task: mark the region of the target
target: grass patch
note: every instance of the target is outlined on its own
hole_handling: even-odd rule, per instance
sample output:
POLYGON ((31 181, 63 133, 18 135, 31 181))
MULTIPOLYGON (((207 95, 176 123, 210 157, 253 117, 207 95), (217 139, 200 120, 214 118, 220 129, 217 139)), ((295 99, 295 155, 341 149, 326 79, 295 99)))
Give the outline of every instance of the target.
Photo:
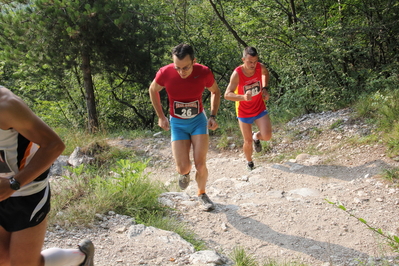
POLYGON ((331 130, 337 129, 335 130, 339 129, 339 127, 343 125, 344 121, 345 120, 339 119, 333 123, 330 127, 331 130))
POLYGON ((387 152, 388 156, 392 157, 396 157, 399 156, 399 122, 396 122, 393 126, 391 131, 388 133, 386 135, 384 139, 387 144, 387 152))
MULTIPOLYGON (((198 236, 191 231, 186 224, 180 221, 175 217, 173 215, 165 216, 164 213, 155 213, 146 217, 142 223, 146 225, 152 226, 163 230, 172 231, 180 235, 184 239, 193 245, 196 251, 207 249, 204 241, 200 240, 198 236)), ((141 218, 137 221, 140 222, 141 218)), ((168 214, 174 214, 172 212, 168 214)))
POLYGON ((105 140, 96 139, 80 149, 82 153, 93 158, 91 164, 82 164, 77 167, 68 167, 67 175, 52 180, 52 210, 49 215, 50 224, 62 226, 68 228, 79 226, 88 227, 92 226, 95 221, 96 214, 105 214, 110 211, 132 217, 139 223, 158 228, 175 232, 181 236, 198 250, 204 249, 205 245, 185 224, 172 215, 173 211, 159 203, 158 198, 160 194, 167 191, 162 183, 148 179, 148 174, 143 173, 149 162, 138 157, 129 149, 109 146, 105 140))
POLYGON ((97 174, 96 170, 91 166, 86 166, 82 165, 75 168, 69 168, 72 174, 59 182, 55 182, 53 192, 53 213, 49 220, 58 224, 83 225, 87 226, 91 224, 94 218, 96 213, 103 214, 112 210, 119 214, 127 215, 133 217, 144 217, 149 214, 166 210, 159 205, 158 200, 158 196, 164 191, 162 186, 149 179, 143 172, 146 166, 146 162, 125 160, 122 159, 116 162, 116 166, 110 169, 109 174, 105 176, 97 174))
POLYGON ((398 184, 399 182, 399 168, 393 168, 389 169, 385 169, 383 172, 382 177, 387 180, 391 182, 391 183, 398 184))
POLYGON ((259 265, 253 256, 246 253, 245 249, 241 247, 236 247, 236 249, 235 247, 230 255, 229 254, 230 259, 232 259, 235 264, 235 266, 257 266, 259 265))
POLYGON ((235 263, 234 266, 305 266, 305 264, 293 262, 286 263, 284 262, 277 262, 276 260, 270 259, 266 259, 266 261, 262 262, 258 262, 252 255, 248 254, 247 253, 244 248, 240 247, 235 247, 231 253, 229 254, 229 258, 235 263))

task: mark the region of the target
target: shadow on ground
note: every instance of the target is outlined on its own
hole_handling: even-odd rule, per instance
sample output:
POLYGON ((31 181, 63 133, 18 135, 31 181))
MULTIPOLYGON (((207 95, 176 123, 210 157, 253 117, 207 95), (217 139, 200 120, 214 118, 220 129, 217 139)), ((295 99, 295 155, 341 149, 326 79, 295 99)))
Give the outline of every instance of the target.
POLYGON ((360 251, 340 245, 331 243, 314 240, 309 238, 281 233, 274 230, 265 224, 258 221, 252 218, 240 215, 237 211, 239 207, 235 205, 226 205, 218 204, 218 210, 224 212, 230 225, 234 227, 245 235, 261 240, 267 245, 275 245, 280 247, 283 249, 287 249, 309 255, 310 256, 320 261, 328 263, 339 263, 353 261, 357 259, 370 257, 369 255, 360 251))
POLYGON ((381 174, 384 169, 388 169, 394 167, 381 160, 376 160, 364 164, 359 166, 350 167, 333 165, 312 165, 310 166, 296 163, 288 162, 281 164, 274 164, 272 168, 291 173, 300 174, 312 175, 317 177, 332 178, 348 181, 354 180, 359 178, 363 178, 367 175, 372 176, 379 174, 381 174))

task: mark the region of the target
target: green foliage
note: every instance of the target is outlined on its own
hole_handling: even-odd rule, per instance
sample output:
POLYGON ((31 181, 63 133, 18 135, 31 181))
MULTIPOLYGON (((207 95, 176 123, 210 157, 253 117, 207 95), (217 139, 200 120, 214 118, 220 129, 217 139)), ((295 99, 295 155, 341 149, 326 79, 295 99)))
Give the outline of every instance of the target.
POLYGON ((251 255, 247 254, 247 253, 244 248, 240 247, 235 247, 231 253, 229 254, 229 258, 233 260, 234 264, 234 266, 260 266, 258 265, 267 266, 292 266, 296 265, 301 266, 305 266, 305 264, 293 262, 291 263, 281 263, 276 261, 272 259, 267 259, 265 262, 261 263, 257 262, 255 258, 251 255))
POLYGON ((146 162, 135 162, 128 160, 118 160, 115 168, 112 169, 112 176, 105 178, 102 176, 97 176, 91 180, 91 184, 92 192, 87 198, 89 202, 108 202, 112 201, 113 205, 103 206, 108 208, 111 206, 116 213, 122 214, 134 217, 140 217, 155 212, 161 211, 162 209, 158 202, 158 197, 162 190, 160 184, 156 184, 148 179, 143 173, 146 166, 146 162))
POLYGON ((238 123, 237 118, 234 117, 234 118, 227 116, 222 113, 220 117, 219 115, 217 119, 219 125, 219 129, 216 131, 215 135, 217 135, 221 137, 216 137, 217 141, 217 147, 221 149, 228 149, 230 145, 234 144, 237 148, 242 146, 242 138, 241 131, 240 131, 238 123))
POLYGON ((397 115, 399 112, 399 104, 397 100, 399 96, 399 89, 392 90, 386 89, 387 90, 377 91, 372 94, 363 95, 359 100, 355 106, 356 109, 360 116, 364 116, 372 118, 376 122, 380 129, 388 131, 392 129, 398 121, 397 115))
POLYGON ((236 266, 257 266, 258 264, 253 256, 247 254, 245 250, 241 247, 235 247, 229 257, 234 261, 236 266))
MULTIPOLYGON (((334 110, 351 105, 360 98, 365 100, 371 97, 370 103, 377 103, 377 94, 398 90, 399 5, 394 1, 350 1, 346 2, 309 0, 280 2, 264 0, 250 2, 205 0, 187 1, 174 0, 162 1, 60 1, 32 1, 25 5, 14 1, 1 0, 0 23, 0 83, 11 87, 55 127, 65 124, 75 129, 87 128, 88 120, 87 92, 82 68, 83 54, 89 54, 91 75, 101 130, 156 128, 156 117, 149 100, 147 88, 158 68, 171 62, 170 49, 181 41, 194 45, 198 62, 210 66, 223 93, 234 67, 241 64, 241 51, 247 44, 258 48, 260 60, 268 66, 271 76, 270 82, 271 96, 268 105, 273 122, 285 121, 304 113, 334 110)), ((384 109, 379 107, 379 116, 391 120, 397 111, 393 97, 384 109)), ((234 103, 222 100, 219 117, 224 115, 227 120, 234 119, 234 103)), ((204 93, 205 107, 209 111, 209 93, 204 93)), ((378 117, 384 127, 392 126, 378 117)), ((370 116, 374 116, 373 111, 365 107, 370 116)))
POLYGON ((337 129, 345 122, 341 119, 340 119, 336 121, 330 126, 330 129, 337 129))
POLYGON ((384 178, 393 183, 398 183, 399 181, 399 168, 391 168, 389 169, 385 169, 383 173, 383 178, 384 178))
POLYGON ((389 90, 377 91, 370 95, 363 95, 360 100, 356 103, 355 108, 359 116, 363 116, 370 119, 370 123, 377 124, 377 130, 383 132, 383 139, 386 144, 388 149, 387 151, 388 155, 392 157, 399 156, 399 122, 397 114, 399 113, 399 103, 397 100, 399 96, 399 89, 389 90))
POLYGON ((398 157, 399 155, 399 134, 398 130, 399 128, 399 124, 398 122, 395 126, 394 131, 393 129, 389 135, 388 134, 388 139, 386 140, 387 150, 387 154, 392 157, 398 157))
POLYGON ((69 226, 77 224, 82 225, 87 225, 91 223, 97 210, 96 207, 88 204, 75 210, 78 202, 81 206, 81 199, 88 191, 88 180, 93 173, 90 173, 83 164, 76 168, 68 167, 70 174, 51 183, 52 195, 52 210, 49 214, 49 222, 65 226, 69 226), (87 207, 87 210, 83 209, 87 207))
MULTIPOLYGON (((44 90, 21 91, 20 96, 25 96, 33 100, 35 105, 39 95, 44 96, 42 103, 50 101, 63 101, 58 105, 60 118, 75 126, 85 128, 92 120, 97 119, 96 105, 100 111, 99 116, 104 117, 103 126, 105 128, 121 125, 136 128, 140 126, 151 127, 154 114, 150 112, 148 94, 146 90, 155 70, 152 60, 158 61, 165 51, 164 43, 167 38, 166 33, 172 33, 153 13, 160 13, 166 5, 159 4, 150 6, 139 1, 66 1, 32 1, 27 5, 14 6, 12 2, 4 1, 3 12, 0 13, 0 28, 4 30, 0 43, 4 51, 0 53, 1 59, 19 63, 18 69, 14 73, 14 77, 27 87, 43 85, 44 90), (92 79, 95 85, 95 96, 92 79), (51 97, 56 94, 56 99, 51 97)), ((60 119, 56 119, 55 123, 61 123, 60 119)))
POLYGON ((342 210, 348 214, 349 216, 353 217, 363 224, 369 229, 378 235, 380 235, 384 239, 394 252, 399 253, 399 237, 391 233, 387 233, 382 230, 383 229, 373 227, 369 224, 367 222, 365 219, 358 217, 351 213, 346 207, 339 203, 335 203, 330 201, 326 199, 327 202, 342 210))
MULTIPOLYGON (((74 140, 69 142, 74 148, 76 144, 89 143, 81 147, 81 152, 95 159, 90 165, 82 164, 76 167, 67 166, 68 174, 52 182, 52 212, 50 212, 50 223, 67 227, 72 226, 90 226, 94 221, 96 214, 103 214, 111 211, 133 217, 136 222, 162 229, 176 232, 187 241, 193 244, 197 251, 205 248, 205 243, 198 238, 187 226, 179 220, 169 208, 160 205, 158 198, 160 194, 166 190, 162 184, 149 179, 144 171, 149 161, 137 158, 132 150, 108 144, 105 140, 110 135, 102 135, 76 134, 82 138, 78 139, 71 131, 63 137, 74 140)), ((146 132, 130 132, 125 136, 143 136, 146 132)))
POLYGON ((71 174, 55 186, 53 194, 53 209, 58 216, 51 216, 51 220, 55 219, 55 223, 65 223, 66 220, 71 225, 88 225, 92 223, 96 213, 102 214, 112 210, 119 214, 123 214, 133 217, 147 217, 154 213, 164 213, 167 211, 159 205, 158 198, 159 194, 163 192, 162 186, 148 179, 143 173, 147 162, 126 160, 120 159, 112 169, 109 176, 99 175, 97 170, 92 167, 82 166, 75 168, 70 168, 71 174))

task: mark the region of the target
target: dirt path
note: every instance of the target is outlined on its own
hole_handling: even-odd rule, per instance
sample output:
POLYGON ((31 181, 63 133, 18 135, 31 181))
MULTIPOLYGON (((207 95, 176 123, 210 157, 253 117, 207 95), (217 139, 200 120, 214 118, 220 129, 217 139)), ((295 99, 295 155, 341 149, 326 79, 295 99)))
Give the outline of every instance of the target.
MULTIPOLYGON (((248 172, 240 149, 221 152, 215 150, 212 145, 208 157, 209 180, 207 193, 217 206, 215 211, 208 213, 200 212, 196 206, 189 202, 180 202, 177 206, 182 212, 182 217, 201 238, 213 249, 228 254, 236 247, 243 247, 260 261, 269 258, 285 261, 299 261, 314 265, 350 265, 360 258, 365 263, 373 257, 393 256, 383 243, 363 224, 326 201, 340 202, 355 215, 366 220, 372 226, 398 234, 399 222, 399 189, 382 180, 379 175, 385 169, 399 166, 397 162, 386 157, 384 147, 380 145, 348 145, 348 138, 362 137, 363 131, 369 130, 365 124, 357 124, 350 120, 350 113, 345 111, 340 113, 328 113, 315 118, 304 119, 300 122, 291 123, 294 128, 302 124, 302 137, 289 143, 283 141, 273 149, 272 153, 258 156, 254 161, 257 167, 254 171, 248 172), (271 163, 268 159, 277 158, 280 153, 289 150, 305 150, 314 145, 314 155, 302 154, 288 158, 278 163, 271 163), (305 137, 311 134, 310 127, 318 126, 321 133, 311 139, 305 137), (343 122, 340 130, 329 129, 330 125, 341 118, 343 122)), ((159 140, 161 159, 152 170, 151 176, 173 184, 176 177, 170 149, 159 140)), ((186 192, 195 200, 196 192, 196 183, 192 181, 186 192)), ((192 179, 195 174, 195 168, 191 173, 192 179)))
MULTIPOLYGON (((385 156, 385 148, 379 144, 360 144, 354 140, 367 136, 373 129, 359 121, 352 119, 350 110, 304 116, 287 124, 283 129, 275 129, 273 146, 270 152, 258 154, 255 158, 256 169, 250 172, 246 170, 246 163, 240 148, 235 148, 232 144, 231 149, 221 151, 216 148, 218 140, 212 137, 208 159, 209 178, 206 192, 217 205, 213 212, 203 212, 197 206, 195 181, 184 191, 188 196, 176 199, 174 205, 181 213, 181 218, 205 242, 208 248, 228 256, 234 248, 241 247, 261 262, 269 258, 282 262, 300 262, 310 265, 399 265, 385 244, 363 224, 325 201, 341 202, 355 215, 366 220, 372 226, 398 235, 399 221, 399 188, 382 180, 379 175, 385 169, 399 166, 399 162, 385 156)), ((97 247, 95 265, 188 265, 183 263, 162 260, 160 254, 153 254, 154 243, 134 243, 123 234, 132 222, 129 218, 112 214, 95 228, 77 229, 71 232, 59 228, 54 232, 49 232, 45 246, 73 247, 82 237, 90 237, 97 247), (145 256, 158 263, 151 264, 141 258, 145 256)), ((176 176, 169 140, 161 134, 156 134, 153 138, 141 140, 126 140, 122 138, 114 141, 115 144, 134 148, 152 158, 147 170, 151 178, 161 180, 173 191, 180 191, 176 183, 176 176)), ((193 169, 190 176, 194 179, 195 173, 193 169)))

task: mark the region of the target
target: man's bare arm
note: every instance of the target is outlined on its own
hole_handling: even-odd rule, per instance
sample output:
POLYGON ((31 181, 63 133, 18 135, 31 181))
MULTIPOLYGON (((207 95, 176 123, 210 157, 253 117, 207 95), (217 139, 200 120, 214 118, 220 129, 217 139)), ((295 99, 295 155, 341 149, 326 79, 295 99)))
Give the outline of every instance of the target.
POLYGON ((149 92, 151 101, 156 113, 158 117, 158 125, 165 130, 169 130, 169 122, 165 115, 163 111, 159 93, 163 88, 164 87, 160 85, 154 80, 153 80, 149 88, 149 92))
POLYGON ((239 83, 239 77, 237 72, 235 70, 230 77, 230 82, 227 87, 224 96, 224 98, 228 100, 235 101, 249 101, 252 99, 252 95, 248 92, 248 94, 240 95, 236 94, 235 91, 239 83))

